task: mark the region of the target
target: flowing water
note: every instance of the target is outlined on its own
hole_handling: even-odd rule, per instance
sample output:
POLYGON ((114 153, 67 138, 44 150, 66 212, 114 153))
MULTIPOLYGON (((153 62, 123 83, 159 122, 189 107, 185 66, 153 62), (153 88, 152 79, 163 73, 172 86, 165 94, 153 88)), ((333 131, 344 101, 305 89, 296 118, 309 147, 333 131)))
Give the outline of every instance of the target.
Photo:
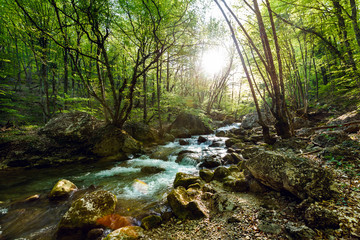
MULTIPOLYGON (((77 185, 81 190, 74 194, 73 199, 91 186, 110 191, 117 196, 119 204, 119 214, 133 216, 143 209, 147 209, 162 201, 170 190, 174 179, 177 172, 197 174, 199 162, 194 160, 213 155, 226 156, 225 137, 216 137, 214 133, 210 135, 202 135, 208 140, 200 145, 197 140, 199 136, 195 136, 183 140, 187 141, 188 145, 180 145, 179 139, 158 148, 169 153, 167 161, 151 158, 145 155, 120 162, 104 163, 100 162, 89 165, 74 165, 45 169, 34 169, 11 173, 1 174, 0 179, 0 240, 15 239, 51 239, 62 216, 69 209, 70 201, 54 202, 49 201, 46 196, 56 182, 60 179, 68 179, 77 185), (150 174, 140 171, 145 167, 153 167, 162 168, 161 172, 154 174, 150 174), (193 158, 184 157, 180 162, 176 161, 178 153, 188 151, 193 158), (23 201, 28 197, 36 194, 40 195, 40 199, 33 201, 23 201), (216 141, 216 148, 210 145, 216 141)), ((239 128, 238 123, 218 129, 217 131, 227 131, 233 128, 239 128)))

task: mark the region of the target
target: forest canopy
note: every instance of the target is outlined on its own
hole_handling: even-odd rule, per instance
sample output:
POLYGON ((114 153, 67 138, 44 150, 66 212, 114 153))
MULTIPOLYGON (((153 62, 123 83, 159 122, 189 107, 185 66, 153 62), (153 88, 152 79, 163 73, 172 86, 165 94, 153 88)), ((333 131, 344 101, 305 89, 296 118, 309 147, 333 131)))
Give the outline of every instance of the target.
POLYGON ((190 111, 199 115, 221 113, 235 118, 254 110, 261 114, 262 109, 268 109, 275 117, 278 123, 275 127, 279 136, 291 136, 289 109, 306 114, 310 107, 328 108, 332 107, 355 108, 358 102, 360 33, 358 21, 358 1, 321 0, 317 1, 301 0, 297 1, 279 0, 226 1, 220 0, 207 1, 185 0, 137 0, 129 1, 71 0, 66 1, 50 0, 0 0, 0 100, 1 124, 12 122, 17 125, 46 123, 56 113, 77 110, 89 112, 121 128, 128 119, 155 124, 161 129, 163 124, 182 110, 190 111))

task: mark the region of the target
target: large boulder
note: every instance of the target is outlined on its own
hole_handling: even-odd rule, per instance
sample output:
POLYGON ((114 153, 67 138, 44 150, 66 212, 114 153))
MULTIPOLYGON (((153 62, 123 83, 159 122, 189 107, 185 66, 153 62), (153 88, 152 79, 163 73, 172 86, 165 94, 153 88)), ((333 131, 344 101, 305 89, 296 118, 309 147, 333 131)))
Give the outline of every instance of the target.
POLYGON ((319 200, 332 198, 336 193, 336 188, 334 183, 332 174, 328 171, 322 168, 314 166, 307 160, 293 156, 284 155, 273 151, 261 151, 261 152, 247 161, 246 162, 246 166, 254 177, 263 184, 278 191, 283 190, 287 190, 296 196, 301 199, 305 199, 309 197, 319 200))
MULTIPOLYGON (((241 127, 245 129, 250 129, 255 128, 260 126, 258 122, 258 115, 255 111, 254 113, 252 113, 245 115, 241 123, 241 127)), ((264 123, 267 125, 273 125, 275 122, 275 118, 268 112, 262 111, 262 115, 264 123)))
POLYGON ((136 140, 132 137, 125 131, 110 125, 107 126, 98 130, 94 139, 94 146, 92 152, 97 155, 102 157, 106 157, 120 155, 124 155, 141 151, 141 144, 136 140))
POLYGON ((73 239, 84 239, 88 231, 99 226, 97 220, 107 215, 112 214, 115 210, 117 199, 115 195, 107 191, 95 191, 85 195, 73 202, 69 210, 65 213, 60 222, 58 227, 57 236, 58 239, 73 239))
POLYGON ((141 122, 126 122, 123 129, 128 133, 135 139, 144 143, 153 143, 159 140, 159 136, 157 131, 146 124, 141 122))
POLYGON ((200 200, 192 193, 192 189, 187 190, 182 186, 180 186, 170 192, 167 197, 168 202, 172 210, 177 217, 181 219, 196 219, 208 216, 208 210, 201 200, 200 200))
POLYGON ((96 129, 100 126, 100 122, 95 118, 88 113, 76 111, 77 112, 62 113, 52 118, 38 133, 44 134, 48 137, 53 139, 60 143, 84 143, 90 140, 95 129, 96 129))
POLYGON ((213 132, 199 117, 188 113, 183 112, 179 114, 175 120, 171 125, 169 128, 169 132, 173 134, 176 137, 188 137, 189 133, 191 135, 196 135, 209 134, 213 132), (189 132, 187 134, 183 136, 179 136, 180 133, 184 132, 184 128, 185 129, 189 132), (182 130, 180 131, 177 130, 182 130))
POLYGON ((74 191, 78 189, 76 185, 70 181, 65 179, 61 179, 63 180, 60 180, 55 184, 50 193, 49 196, 50 199, 55 199, 64 198, 68 196, 74 191))

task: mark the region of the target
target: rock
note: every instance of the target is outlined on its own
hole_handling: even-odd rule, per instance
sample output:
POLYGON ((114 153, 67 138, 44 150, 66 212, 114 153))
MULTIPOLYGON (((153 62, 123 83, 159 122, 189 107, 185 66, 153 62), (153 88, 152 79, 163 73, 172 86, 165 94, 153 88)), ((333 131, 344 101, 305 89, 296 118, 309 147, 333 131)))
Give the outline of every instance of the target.
POLYGON ((52 199, 57 199, 67 197, 71 194, 71 192, 75 191, 78 189, 76 185, 70 181, 65 179, 61 179, 63 180, 59 180, 52 189, 49 195, 49 198, 52 199))
POLYGON ((168 133, 164 133, 162 138, 161 139, 164 143, 168 142, 172 142, 175 141, 175 138, 172 134, 168 133))
POLYGON ((216 132, 215 136, 218 137, 225 137, 226 133, 223 131, 218 131, 220 132, 216 132))
POLYGON ((170 134, 174 136, 176 138, 190 138, 191 136, 191 134, 189 130, 183 127, 182 128, 176 129, 172 129, 170 130, 170 134))
POLYGON ((259 230, 266 233, 279 234, 280 234, 282 230, 280 225, 278 224, 273 223, 266 221, 260 221, 259 225, 258 226, 259 230))
POLYGON ((96 228, 92 229, 88 232, 86 240, 96 240, 101 239, 102 236, 104 232, 104 229, 100 228, 96 228))
POLYGON ((301 199, 305 199, 309 197, 319 200, 325 199, 329 199, 336 194, 336 188, 334 183, 332 174, 328 170, 311 165, 308 160, 292 156, 287 156, 276 152, 268 151, 262 151, 257 155, 246 161, 246 166, 254 177, 263 184, 277 191, 286 190, 290 192, 301 199))
POLYGON ((327 228, 338 229, 339 227, 340 222, 338 217, 336 213, 323 207, 316 204, 311 204, 309 208, 305 210, 305 220, 308 226, 315 228, 322 229, 327 228))
POLYGON ((205 143, 207 140, 205 137, 201 136, 199 136, 197 142, 200 143, 205 143))
POLYGON ((254 178, 250 178, 248 181, 249 191, 253 193, 264 193, 268 191, 267 187, 265 186, 255 179, 254 178))
POLYGON ((99 128, 100 122, 93 117, 89 114, 84 112, 74 111, 76 112, 62 113, 57 115, 50 120, 39 132, 40 134, 44 134, 48 137, 51 138, 60 143, 82 143, 86 142, 90 140, 95 129, 99 128))
POLYGON ((297 226, 296 224, 292 222, 288 222, 285 226, 286 233, 288 234, 291 240, 313 240, 316 234, 312 229, 304 225, 297 226))
POLYGON ((348 112, 334 119, 328 121, 327 124, 328 125, 340 125, 355 121, 359 121, 360 119, 360 115, 358 111, 357 110, 353 110, 355 111, 348 112))
MULTIPOLYGON (((171 134, 173 131, 171 130, 182 129, 186 129, 188 130, 190 135, 197 135, 208 134, 212 133, 212 130, 207 126, 204 123, 200 118, 194 115, 187 113, 183 113, 185 112, 179 114, 175 120, 171 125, 169 129, 171 134)), ((172 134, 176 137, 180 137, 179 136, 172 134)))
POLYGON ((149 215, 151 216, 144 217, 141 222, 141 227, 142 227, 147 230, 160 226, 161 222, 162 222, 162 218, 160 216, 154 215, 149 215))
POLYGON ((344 131, 340 131, 338 130, 336 131, 321 131, 312 136, 312 142, 313 142, 318 145, 324 147, 328 147, 337 145, 342 143, 342 142, 351 140, 349 136, 344 131))
POLYGON ((209 182, 212 180, 214 174, 213 171, 212 171, 208 169, 201 169, 199 172, 200 178, 204 180, 204 181, 208 183, 209 182))
POLYGON ((176 154, 179 150, 181 148, 177 147, 169 147, 159 146, 154 152, 150 154, 150 158, 154 159, 158 159, 162 160, 167 161, 169 156, 172 155, 176 154))
POLYGON ((147 174, 154 174, 162 172, 166 171, 165 170, 164 168, 153 166, 146 166, 141 168, 141 172, 147 174))
POLYGON ((85 236, 89 230, 98 226, 97 219, 107 215, 112 214, 115 210, 117 200, 115 195, 107 191, 95 191, 90 193, 86 194, 72 203, 70 208, 64 215, 61 220, 58 227, 57 235, 58 239, 70 239, 71 235, 77 234, 77 236, 85 236))
POLYGON ((189 185, 197 183, 201 183, 201 178, 193 175, 180 172, 179 171, 176 175, 173 185, 175 189, 176 188, 179 186, 183 186, 181 187, 187 188, 189 185))
POLYGON ((243 159, 242 155, 235 153, 229 153, 231 154, 227 154, 223 159, 224 160, 224 164, 238 164, 239 162, 244 160, 244 157, 243 159))
POLYGON ((230 188, 231 191, 236 192, 245 192, 247 191, 249 187, 248 182, 244 179, 246 178, 240 178, 238 179, 231 176, 229 176, 225 178, 224 177, 223 182, 225 187, 230 188))
POLYGON ((230 167, 228 168, 232 175, 232 173, 233 173, 237 174, 236 173, 240 172, 240 169, 235 165, 230 165, 232 166, 228 166, 230 167))
POLYGON ((214 140, 209 146, 210 147, 221 147, 222 145, 222 143, 218 141, 214 140))
POLYGON ((124 125, 123 129, 135 139, 138 141, 149 144, 149 143, 153 143, 159 140, 159 136, 157 131, 146 124, 142 122, 135 122, 129 121, 124 124, 124 125))
POLYGON ((176 159, 175 163, 183 163, 187 165, 197 165, 201 160, 201 155, 197 153, 189 152, 183 152, 185 153, 180 153, 176 159))
POLYGON ((224 195, 225 194, 218 193, 216 195, 215 193, 214 200, 215 208, 220 212, 228 211, 232 211, 237 207, 235 203, 224 195))
POLYGON ((114 230, 121 228, 122 227, 129 226, 133 225, 131 224, 131 220, 129 217, 121 216, 118 214, 111 214, 97 219, 96 222, 97 223, 107 228, 114 230))
POLYGON ((123 227, 112 232, 106 236, 103 240, 135 240, 139 239, 144 236, 144 233, 143 228, 142 228, 138 226, 126 226, 128 227, 123 227))
POLYGON ((241 153, 244 158, 247 159, 251 158, 257 155, 261 152, 265 150, 258 146, 250 146, 248 147, 247 147, 241 150, 241 153))
POLYGON ((92 152, 97 155, 103 157, 113 156, 121 154, 127 154, 139 152, 141 149, 141 144, 126 132, 120 129, 113 126, 107 126, 97 131, 96 137, 93 138, 95 143, 92 152))
MULTIPOLYGON (((250 129, 261 126, 258 123, 258 114, 255 112, 256 113, 252 113, 245 115, 241 123, 241 127, 245 129, 250 129)), ((269 113, 265 111, 260 112, 262 113, 264 123, 269 126, 269 125, 273 125, 275 122, 275 118, 269 113)))
POLYGON ((184 187, 181 186, 174 189, 168 194, 167 199, 170 206, 176 216, 181 219, 196 219, 209 216, 208 215, 208 211, 205 206, 200 200, 196 199, 194 195, 193 194, 189 195, 187 191, 184 187))
POLYGON ((228 168, 221 166, 215 169, 213 179, 219 181, 223 181, 224 178, 230 175, 230 172, 228 168))
POLYGON ((225 146, 229 148, 230 147, 234 145, 235 143, 239 141, 239 140, 232 138, 230 138, 225 141, 225 146))
POLYGON ((189 145, 189 142, 185 140, 181 139, 179 141, 180 146, 181 145, 189 145))
POLYGON ((203 160, 203 161, 200 166, 206 168, 214 168, 220 166, 222 164, 222 160, 217 156, 206 156, 203 160))

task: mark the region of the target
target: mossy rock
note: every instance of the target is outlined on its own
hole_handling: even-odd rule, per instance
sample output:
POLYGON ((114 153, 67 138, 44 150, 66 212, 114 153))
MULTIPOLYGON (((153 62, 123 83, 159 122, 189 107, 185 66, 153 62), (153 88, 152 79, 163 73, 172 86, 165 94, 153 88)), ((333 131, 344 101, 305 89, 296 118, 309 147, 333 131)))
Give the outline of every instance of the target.
POLYGON ((223 181, 223 179, 230 175, 231 172, 230 171, 228 168, 221 166, 215 169, 213 179, 219 181, 223 181))
POLYGON ((162 218, 160 216, 154 215, 149 215, 151 216, 144 217, 141 222, 141 225, 144 229, 148 230, 160 226, 161 222, 162 222, 162 218))
POLYGON ((112 126, 106 126, 98 132, 92 152, 97 155, 103 157, 113 156, 117 155, 121 153, 135 153, 141 151, 141 143, 136 140, 123 130, 117 128, 112 126))
POLYGON ((213 179, 214 174, 213 171, 212 171, 208 169, 201 169, 199 172, 200 177, 206 182, 208 183, 209 182, 213 179))
POLYGON ((174 182, 174 188, 176 188, 180 186, 184 186, 182 187, 188 188, 188 186, 197 183, 201 183, 201 178, 193 175, 180 172, 179 171, 176 175, 174 182))
POLYGON ((116 230, 107 235, 103 240, 136 240, 144 236, 144 233, 143 228, 142 228, 138 226, 126 226, 128 227, 123 227, 116 230))
POLYGON ((76 185, 70 181, 65 179, 61 179, 63 180, 60 180, 55 184, 50 193, 49 196, 50 199, 55 199, 64 198, 70 195, 70 193, 78 189, 76 185))
POLYGON ((85 195, 81 198, 73 202, 69 210, 65 213, 60 222, 59 227, 59 231, 60 233, 67 230, 76 229, 88 229, 97 226, 97 219, 112 214, 115 210, 117 199, 115 195, 107 191, 95 191, 85 195))
POLYGON ((187 190, 184 187, 180 186, 175 189, 174 189, 168 194, 167 199, 170 206, 172 210, 177 217, 181 219, 197 219, 208 216, 208 211, 203 203, 195 198, 194 194, 189 194, 187 190))

